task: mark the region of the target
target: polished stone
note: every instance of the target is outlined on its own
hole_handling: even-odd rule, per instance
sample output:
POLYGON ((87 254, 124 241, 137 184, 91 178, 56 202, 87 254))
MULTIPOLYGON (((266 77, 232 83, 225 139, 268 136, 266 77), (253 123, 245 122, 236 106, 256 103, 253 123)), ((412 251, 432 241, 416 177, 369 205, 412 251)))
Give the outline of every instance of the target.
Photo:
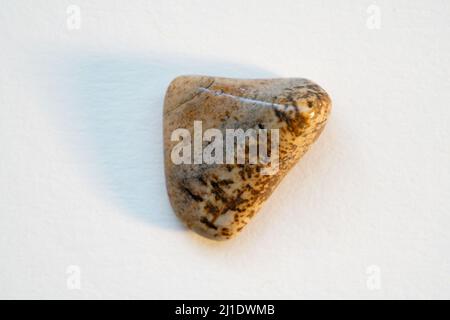
POLYGON ((316 84, 308 80, 299 78, 246 80, 203 76, 180 76, 173 80, 167 90, 164 105, 164 145, 166 184, 171 204, 177 216, 190 228, 202 236, 217 240, 228 239, 240 232, 256 213, 285 175, 297 162, 319 136, 324 127, 331 108, 331 101, 327 93, 316 84), (245 162, 238 158, 239 151, 228 148, 227 139, 230 129, 241 129, 246 133, 250 133, 245 141, 245 162), (256 161, 250 162, 250 150, 257 150, 256 161), (261 150, 266 150, 266 154, 261 154, 261 150))

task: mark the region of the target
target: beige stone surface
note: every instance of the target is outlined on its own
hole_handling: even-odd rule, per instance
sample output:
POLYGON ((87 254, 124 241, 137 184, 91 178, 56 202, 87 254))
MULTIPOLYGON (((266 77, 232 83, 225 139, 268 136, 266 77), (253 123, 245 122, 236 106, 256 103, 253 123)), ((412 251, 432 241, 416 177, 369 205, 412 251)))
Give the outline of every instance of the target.
MULTIPOLYGON (((180 76, 173 80, 167 90, 164 105, 164 142, 166 185, 171 204, 177 216, 190 228, 199 234, 208 238, 218 240, 228 239, 240 232, 256 213, 285 175, 317 139, 324 127, 331 108, 331 101, 327 93, 316 84, 306 79, 297 78, 277 79, 257 79, 247 80, 202 76, 180 76), (249 164, 247 158, 245 164, 174 164, 171 158, 172 149, 180 142, 171 140, 172 132, 179 128, 186 128, 194 138, 194 121, 202 121, 203 132, 210 128, 217 128, 225 135, 225 129, 279 129, 279 170, 273 175, 264 175, 263 171, 269 164, 249 164)), ((209 143, 203 141, 203 148, 209 143)), ((270 143, 266 144, 270 153, 270 143)))

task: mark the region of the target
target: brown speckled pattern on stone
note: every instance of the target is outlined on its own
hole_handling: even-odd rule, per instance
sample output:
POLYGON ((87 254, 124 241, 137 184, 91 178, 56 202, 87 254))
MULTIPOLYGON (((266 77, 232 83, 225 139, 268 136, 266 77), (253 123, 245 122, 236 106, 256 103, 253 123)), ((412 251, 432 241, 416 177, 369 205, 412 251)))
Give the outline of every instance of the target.
POLYGON ((259 209, 288 171, 301 157, 320 134, 325 124, 331 108, 331 100, 325 91, 316 84, 308 80, 299 78, 251 80, 244 80, 203 76, 181 76, 172 81, 166 93, 164 105, 164 141, 166 185, 172 206, 178 217, 190 228, 205 237, 217 240, 228 239, 242 230, 259 209), (280 135, 279 162, 279 171, 273 175, 261 175, 262 164, 188 164, 174 165, 171 160, 171 149, 178 143, 170 140, 172 131, 178 128, 188 128, 193 138, 193 128, 194 120, 202 120, 203 132, 210 128, 218 128, 225 134, 226 128, 240 128, 244 130, 251 128, 279 129, 280 135))

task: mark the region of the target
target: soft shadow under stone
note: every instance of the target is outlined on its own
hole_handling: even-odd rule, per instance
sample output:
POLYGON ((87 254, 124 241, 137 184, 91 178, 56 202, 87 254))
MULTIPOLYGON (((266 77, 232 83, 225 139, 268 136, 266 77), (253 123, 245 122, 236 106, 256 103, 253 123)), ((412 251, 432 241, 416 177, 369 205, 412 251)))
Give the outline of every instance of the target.
POLYGON ((171 80, 181 74, 210 74, 234 77, 271 77, 270 73, 255 67, 239 65, 222 61, 211 61, 183 56, 92 53, 72 53, 61 56, 49 69, 59 69, 64 75, 61 83, 54 84, 64 93, 65 100, 55 112, 60 116, 71 145, 84 161, 80 168, 86 171, 89 177, 104 199, 119 207, 120 211, 159 227, 177 230, 185 230, 173 215, 165 189, 162 127, 164 94, 171 80))

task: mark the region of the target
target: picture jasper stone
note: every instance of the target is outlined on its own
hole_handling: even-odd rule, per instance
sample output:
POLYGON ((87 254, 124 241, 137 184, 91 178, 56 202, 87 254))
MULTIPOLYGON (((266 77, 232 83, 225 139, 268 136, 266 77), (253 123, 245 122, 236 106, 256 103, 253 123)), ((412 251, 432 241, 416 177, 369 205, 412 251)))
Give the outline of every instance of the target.
POLYGON ((319 136, 324 127, 331 108, 331 101, 327 93, 316 84, 308 80, 299 78, 246 80, 203 76, 180 76, 173 80, 167 90, 164 103, 164 147, 166 184, 171 204, 177 216, 190 228, 199 234, 210 239, 221 240, 228 239, 240 232, 256 213, 285 175, 297 162, 319 136), (240 140, 235 136, 246 132, 243 148, 230 146, 227 142, 240 140), (250 150, 257 150, 257 162, 250 162, 250 150), (245 156, 245 163, 239 158, 239 149, 245 156))

